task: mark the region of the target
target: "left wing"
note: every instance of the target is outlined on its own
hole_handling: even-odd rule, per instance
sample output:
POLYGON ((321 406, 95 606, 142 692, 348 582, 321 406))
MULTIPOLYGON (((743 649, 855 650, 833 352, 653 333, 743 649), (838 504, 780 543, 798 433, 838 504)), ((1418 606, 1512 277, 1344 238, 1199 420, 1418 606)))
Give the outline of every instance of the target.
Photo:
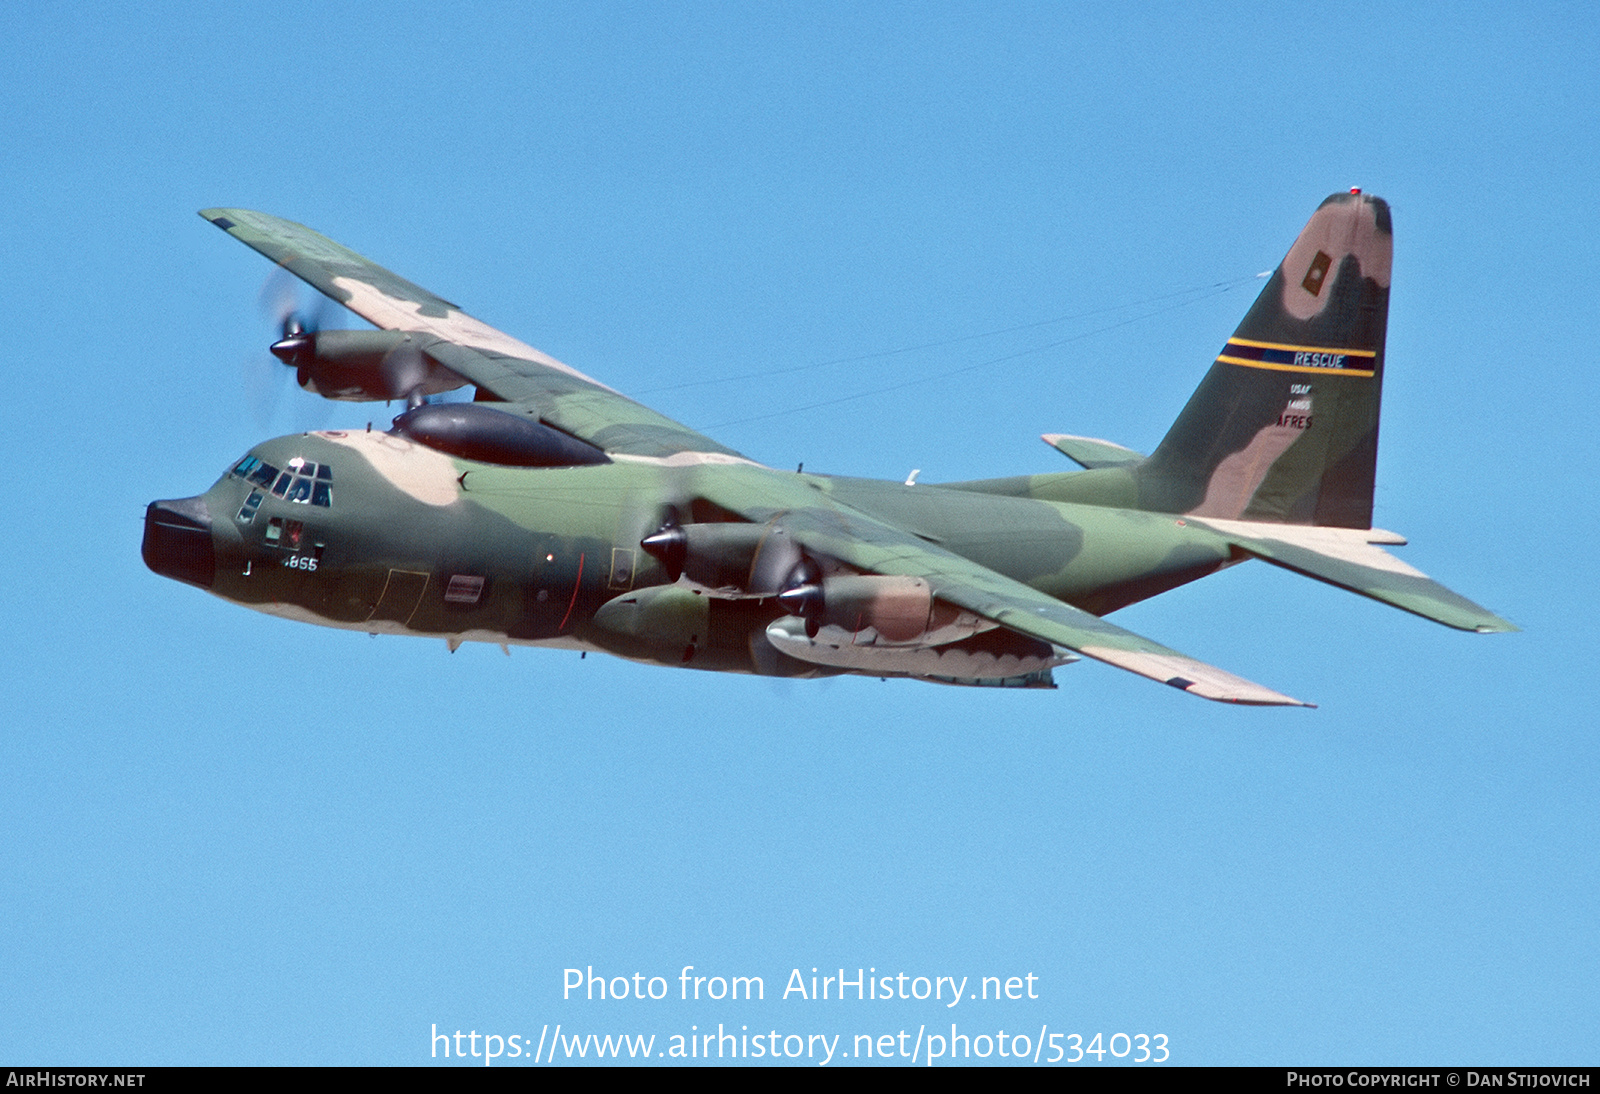
POLYGON ((1013 630, 1208 699, 1251 705, 1312 706, 1172 650, 829 498, 805 484, 805 478, 753 468, 726 468, 703 479, 708 499, 755 522, 775 520, 803 547, 870 573, 920 577, 928 582, 935 596, 1013 630))
POLYGON ((200 215, 381 329, 416 332, 422 352, 461 377, 505 401, 528 409, 545 423, 614 454, 665 457, 691 451, 741 459, 740 454, 628 398, 559 361, 465 314, 460 308, 300 224, 251 210, 216 208, 203 210, 200 215))

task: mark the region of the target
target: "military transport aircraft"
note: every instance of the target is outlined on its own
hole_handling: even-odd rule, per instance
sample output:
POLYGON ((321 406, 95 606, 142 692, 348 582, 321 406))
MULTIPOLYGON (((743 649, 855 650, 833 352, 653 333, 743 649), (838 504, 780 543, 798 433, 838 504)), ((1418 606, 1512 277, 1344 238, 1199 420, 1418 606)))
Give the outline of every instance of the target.
POLYGON ((1106 614, 1250 558, 1265 561, 1461 629, 1485 632, 1517 629, 1382 550, 1405 539, 1370 526, 1392 254, 1391 212, 1383 200, 1353 189, 1322 202, 1159 446, 1148 456, 1105 441, 1059 434, 1043 438, 1084 470, 932 486, 773 470, 645 407, 301 225, 257 212, 217 207, 200 215, 378 327, 378 331, 310 330, 291 320, 272 349, 308 390, 331 399, 406 401, 387 432, 327 430, 260 443, 203 495, 148 505, 142 555, 152 570, 270 614, 351 630, 498 643, 594 650, 661 665, 795 677, 848 673, 980 686, 1053 687, 1051 668, 1086 656, 1212 700, 1264 705, 1307 705, 1113 625, 1106 614), (473 402, 428 402, 466 384, 476 388, 473 402))

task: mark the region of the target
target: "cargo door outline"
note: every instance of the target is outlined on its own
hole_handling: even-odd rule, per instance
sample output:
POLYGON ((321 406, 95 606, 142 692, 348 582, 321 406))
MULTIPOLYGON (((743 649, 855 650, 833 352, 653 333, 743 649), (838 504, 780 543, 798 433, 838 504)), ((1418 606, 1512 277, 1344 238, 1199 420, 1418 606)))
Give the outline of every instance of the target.
POLYGON ((396 622, 403 626, 408 626, 420 604, 431 575, 425 572, 390 569, 384 588, 372 612, 368 617, 368 622, 382 620, 396 622))

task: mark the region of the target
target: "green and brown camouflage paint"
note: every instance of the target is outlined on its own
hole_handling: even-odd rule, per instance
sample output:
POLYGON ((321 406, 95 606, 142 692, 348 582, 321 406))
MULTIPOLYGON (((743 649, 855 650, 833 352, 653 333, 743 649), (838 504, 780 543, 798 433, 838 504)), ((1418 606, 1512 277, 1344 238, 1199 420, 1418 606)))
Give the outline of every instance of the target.
MULTIPOLYGON (((228 473, 204 496, 150 504, 143 552, 150 568, 255 609, 333 627, 471 641, 594 649, 659 664, 795 677, 851 672, 967 684, 1049 686, 1049 668, 1078 652, 1209 698, 1262 705, 1298 703, 1105 622, 1106 614, 1253 556, 1465 630, 1515 629, 1380 549, 1404 539, 1370 527, 1392 249, 1390 213, 1382 200, 1352 191, 1323 201, 1155 452, 1147 458, 1108 442, 1053 435, 1046 439, 1090 470, 931 486, 783 472, 761 466, 462 313, 460 309, 302 226, 248 210, 212 209, 203 216, 391 333, 371 344, 421 348, 431 385, 471 382, 493 407, 540 426, 521 430, 605 455, 581 466, 507 466, 451 454, 397 431, 307 433, 258 444, 251 455, 277 468, 301 459, 332 469, 332 505, 311 506, 228 473), (857 633, 889 642, 870 653, 814 646, 840 630, 838 612, 802 621, 787 609, 824 596, 830 583, 884 614, 907 596, 930 596, 928 641, 904 640, 887 613, 857 633), (723 544, 717 564, 684 567, 663 545, 723 544), (932 619, 967 621, 937 632, 932 619), (748 532, 705 530, 733 521, 748 532)), ((304 383, 341 398, 361 397, 383 372, 382 353, 336 376, 338 336, 322 359, 311 341, 297 359, 304 383)))

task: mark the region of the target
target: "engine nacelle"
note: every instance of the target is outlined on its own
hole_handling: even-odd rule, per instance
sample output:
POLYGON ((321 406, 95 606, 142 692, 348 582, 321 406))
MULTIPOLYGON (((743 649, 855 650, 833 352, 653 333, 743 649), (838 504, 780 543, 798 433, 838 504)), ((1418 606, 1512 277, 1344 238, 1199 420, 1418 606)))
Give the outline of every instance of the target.
POLYGON ((812 585, 800 587, 782 597, 783 602, 805 618, 814 636, 824 641, 843 641, 856 646, 897 646, 921 648, 953 643, 994 627, 993 623, 971 612, 937 600, 925 579, 895 575, 831 575, 812 585))
POLYGON ((428 357, 417 344, 418 336, 406 331, 325 330, 290 334, 272 346, 272 353, 286 364, 296 368, 298 385, 311 393, 342 401, 385 401, 417 394, 426 396, 444 393, 464 386, 468 381, 428 357))
POLYGON ((730 597, 766 597, 781 594, 803 561, 803 554, 784 528, 775 523, 715 523, 672 524, 641 540, 641 547, 662 563, 674 581, 680 577, 715 594, 730 597))

